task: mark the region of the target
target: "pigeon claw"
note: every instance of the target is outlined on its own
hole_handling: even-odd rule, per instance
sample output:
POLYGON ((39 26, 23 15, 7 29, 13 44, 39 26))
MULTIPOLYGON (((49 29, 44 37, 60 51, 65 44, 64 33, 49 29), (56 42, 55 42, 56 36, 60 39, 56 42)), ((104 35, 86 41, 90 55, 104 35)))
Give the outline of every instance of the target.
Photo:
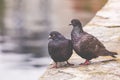
POLYGON ((50 69, 54 68, 58 68, 57 63, 55 63, 50 69))
POLYGON ((90 63, 90 61, 88 60, 84 61, 86 62, 79 64, 82 65, 89 65, 90 63))

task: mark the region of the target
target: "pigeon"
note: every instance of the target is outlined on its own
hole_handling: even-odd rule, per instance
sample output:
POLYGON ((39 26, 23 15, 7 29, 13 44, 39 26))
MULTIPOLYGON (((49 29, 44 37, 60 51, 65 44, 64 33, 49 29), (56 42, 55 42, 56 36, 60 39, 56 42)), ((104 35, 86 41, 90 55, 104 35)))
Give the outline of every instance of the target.
POLYGON ((72 65, 74 64, 70 64, 68 61, 68 60, 71 56, 73 52, 72 41, 68 39, 67 39, 60 33, 56 31, 52 31, 49 35, 49 40, 50 38, 48 45, 48 50, 49 54, 55 63, 55 65, 51 68, 57 68, 58 67, 57 64, 58 62, 62 62, 66 61, 68 65, 72 65))
POLYGON ((108 51, 105 47, 97 38, 92 35, 88 33, 83 30, 81 22, 77 19, 72 19, 71 22, 71 24, 68 24, 73 26, 73 28, 71 32, 71 38, 73 46, 74 51, 80 56, 85 59, 87 60, 83 63, 80 64, 86 65, 90 64, 90 60, 94 58, 96 58, 100 56, 113 56, 111 57, 116 58, 117 53, 116 52, 112 52, 108 51))

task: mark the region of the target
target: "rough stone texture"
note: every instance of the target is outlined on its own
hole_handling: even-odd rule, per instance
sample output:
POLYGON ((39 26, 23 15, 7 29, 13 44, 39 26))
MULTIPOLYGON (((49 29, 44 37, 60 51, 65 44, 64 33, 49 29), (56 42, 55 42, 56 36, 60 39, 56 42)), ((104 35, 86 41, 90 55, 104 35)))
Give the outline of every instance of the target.
MULTIPOLYGON (((110 57, 100 57, 92 60, 92 64, 85 66, 80 66, 79 64, 84 61, 84 60, 80 58, 80 57, 75 54, 74 54, 69 61, 75 64, 75 66, 68 67, 64 67, 56 69, 50 69, 50 65, 47 70, 44 74, 40 79, 41 80, 120 80, 120 55, 118 55, 116 59, 114 59, 110 57)), ((95 17, 84 27, 85 31, 94 35, 95 36, 104 43, 104 44, 110 51, 114 51, 120 53, 120 10, 119 12, 120 6, 120 1, 118 0, 108 0, 107 4, 98 12, 97 13, 95 17)))

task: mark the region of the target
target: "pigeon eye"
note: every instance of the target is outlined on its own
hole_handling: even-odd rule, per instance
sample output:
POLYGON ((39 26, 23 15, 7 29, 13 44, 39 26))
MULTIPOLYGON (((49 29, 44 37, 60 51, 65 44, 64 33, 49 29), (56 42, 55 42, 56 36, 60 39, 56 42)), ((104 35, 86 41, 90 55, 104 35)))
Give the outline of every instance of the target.
POLYGON ((55 35, 56 34, 51 35, 54 37, 55 35))

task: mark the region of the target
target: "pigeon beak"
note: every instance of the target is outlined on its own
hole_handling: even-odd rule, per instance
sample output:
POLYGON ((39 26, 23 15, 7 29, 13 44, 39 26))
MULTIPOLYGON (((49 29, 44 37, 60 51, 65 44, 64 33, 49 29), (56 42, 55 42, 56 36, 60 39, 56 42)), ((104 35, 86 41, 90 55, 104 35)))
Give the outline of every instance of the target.
POLYGON ((49 35, 48 39, 52 39, 53 38, 49 35))
POLYGON ((70 27, 72 24, 69 24, 70 27))

